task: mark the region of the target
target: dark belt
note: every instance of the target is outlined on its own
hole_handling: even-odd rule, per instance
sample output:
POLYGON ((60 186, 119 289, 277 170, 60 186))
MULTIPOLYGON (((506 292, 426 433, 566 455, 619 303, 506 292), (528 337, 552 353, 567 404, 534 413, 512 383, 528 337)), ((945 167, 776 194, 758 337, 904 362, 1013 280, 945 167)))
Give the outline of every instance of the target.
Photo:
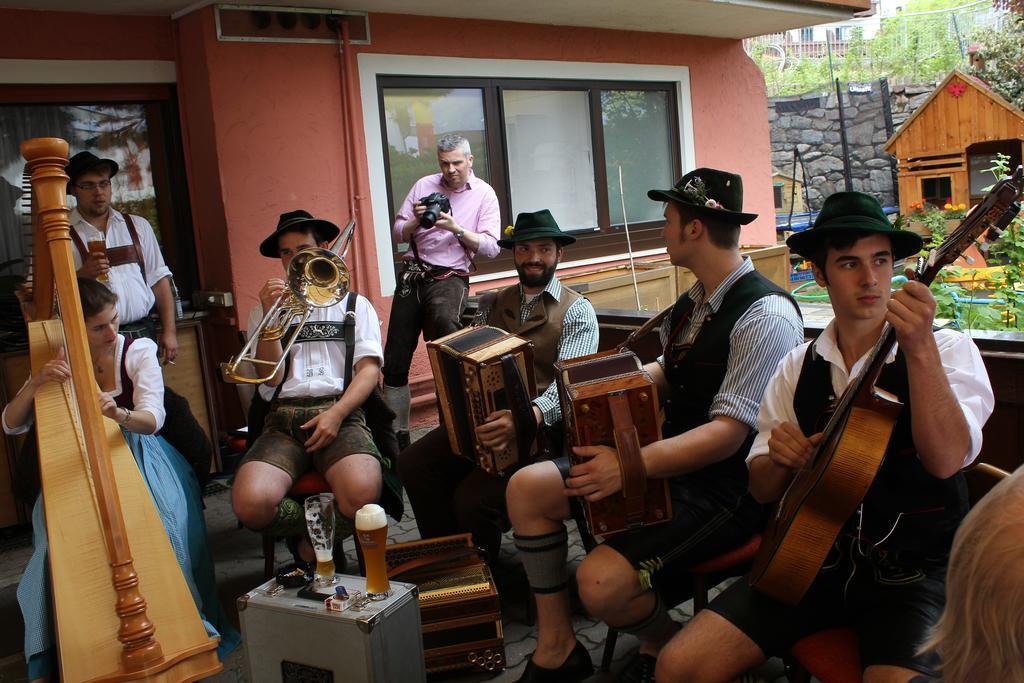
POLYGON ((123 324, 119 327, 119 332, 127 337, 134 339, 146 338, 157 341, 155 324, 151 318, 146 317, 137 321, 123 324))
POLYGON ((331 405, 336 402, 338 396, 321 396, 319 397, 303 397, 281 398, 274 399, 273 404, 274 408, 278 407, 301 408, 318 407, 324 405, 331 405))
POLYGON ((411 278, 416 279, 425 279, 435 281, 443 280, 452 277, 458 277, 468 282, 469 273, 451 268, 433 265, 423 261, 418 262, 411 260, 404 261, 403 273, 408 273, 411 278))

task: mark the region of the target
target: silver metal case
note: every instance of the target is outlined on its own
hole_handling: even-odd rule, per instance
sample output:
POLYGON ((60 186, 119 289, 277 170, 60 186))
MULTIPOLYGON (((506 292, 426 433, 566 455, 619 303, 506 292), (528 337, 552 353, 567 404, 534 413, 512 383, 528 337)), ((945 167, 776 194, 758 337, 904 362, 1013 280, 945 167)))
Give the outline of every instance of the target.
MULTIPOLYGON (((369 603, 360 610, 329 611, 323 603, 298 597, 298 589, 278 589, 276 581, 271 580, 237 599, 237 603, 250 678, 253 683, 319 683, 404 682, 423 681, 426 677, 419 606, 416 585, 391 581, 392 595, 383 601, 369 603)), ((339 574, 339 581, 351 595, 355 590, 365 594, 365 578, 339 574)))

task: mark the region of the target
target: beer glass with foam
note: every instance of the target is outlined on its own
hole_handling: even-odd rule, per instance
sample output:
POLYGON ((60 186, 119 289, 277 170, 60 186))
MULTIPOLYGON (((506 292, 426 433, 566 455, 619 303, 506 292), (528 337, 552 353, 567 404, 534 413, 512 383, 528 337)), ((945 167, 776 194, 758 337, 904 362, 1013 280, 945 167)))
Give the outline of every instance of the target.
MULTIPOLYGON (((86 244, 88 253, 93 253, 106 254, 106 246, 105 235, 97 230, 90 236, 86 244)), ((106 273, 101 273, 96 279, 102 282, 109 282, 109 275, 106 273)))
POLYGON ((390 596, 390 585, 388 580, 385 553, 387 537, 387 518, 383 508, 375 504, 367 504, 357 511, 355 521, 356 533, 362 552, 365 566, 366 582, 366 595, 372 600, 382 600, 390 596))
POLYGON ((322 586, 332 585, 337 582, 333 557, 333 547, 336 518, 336 512, 334 504, 334 495, 329 493, 310 496, 304 501, 305 516, 310 539, 316 555, 316 579, 317 585, 322 586))

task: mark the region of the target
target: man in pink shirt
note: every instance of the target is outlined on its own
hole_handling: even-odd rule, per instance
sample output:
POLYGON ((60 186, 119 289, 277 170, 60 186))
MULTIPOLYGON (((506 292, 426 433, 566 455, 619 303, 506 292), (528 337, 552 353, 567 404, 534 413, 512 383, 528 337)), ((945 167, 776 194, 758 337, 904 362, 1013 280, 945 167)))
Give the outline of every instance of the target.
POLYGON ((407 375, 421 330, 426 341, 444 336, 460 328, 460 319, 468 290, 468 278, 476 253, 493 259, 499 252, 500 211, 495 193, 488 184, 472 173, 473 158, 468 140, 456 134, 446 134, 438 140, 437 149, 440 172, 422 178, 414 184, 397 214, 392 234, 399 243, 409 243, 398 280, 388 326, 383 368, 385 400, 396 414, 395 427, 401 449, 409 445, 408 427, 410 398, 407 375))

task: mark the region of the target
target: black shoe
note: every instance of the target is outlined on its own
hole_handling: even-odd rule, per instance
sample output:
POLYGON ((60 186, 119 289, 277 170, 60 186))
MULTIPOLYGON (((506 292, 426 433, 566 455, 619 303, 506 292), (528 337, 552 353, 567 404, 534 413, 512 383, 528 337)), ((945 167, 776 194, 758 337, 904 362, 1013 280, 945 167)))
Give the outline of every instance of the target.
POLYGON ((654 683, 655 679, 656 657, 648 654, 637 652, 634 655, 619 673, 616 679, 616 683, 654 683))
POLYGON ((522 676, 518 679, 518 683, 579 683, 593 674, 593 666, 589 652, 577 639, 574 649, 558 669, 550 669, 538 666, 532 660, 532 656, 528 661, 522 676))
POLYGON ((395 434, 398 446, 399 452, 403 451, 408 448, 411 442, 411 439, 409 431, 403 430, 397 430, 395 434))

